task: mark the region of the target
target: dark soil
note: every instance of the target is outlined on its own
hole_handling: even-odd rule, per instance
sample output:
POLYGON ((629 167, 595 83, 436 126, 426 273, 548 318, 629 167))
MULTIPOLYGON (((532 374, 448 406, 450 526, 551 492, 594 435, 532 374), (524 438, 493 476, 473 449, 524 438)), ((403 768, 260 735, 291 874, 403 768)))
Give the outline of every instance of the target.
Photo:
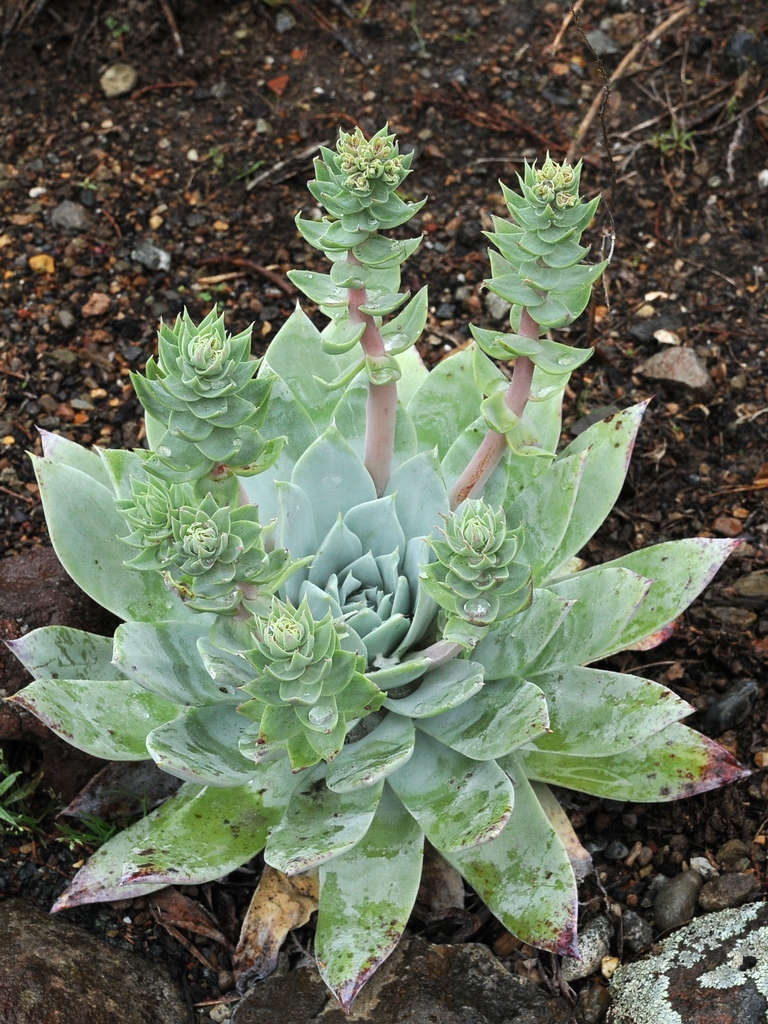
MULTIPOLYGON (((614 664, 665 682, 703 711, 742 681, 758 683, 739 715, 691 719, 757 771, 743 784, 681 803, 650 807, 575 798, 571 810, 583 841, 592 841, 600 884, 584 884, 585 918, 609 901, 651 915, 646 886, 656 870, 675 875, 692 855, 715 855, 729 838, 749 844, 755 874, 764 879, 768 781, 758 767, 768 762, 768 596, 745 593, 741 578, 768 565, 768 353, 764 238, 768 227, 768 163, 767 38, 760 5, 731 0, 702 0, 634 55, 586 132, 578 127, 623 57, 680 7, 662 0, 587 0, 552 52, 569 5, 565 2, 348 1, 218 3, 178 0, 174 8, 184 55, 179 54, 161 2, 51 0, 34 19, 32 2, 9 0, 2 75, 0 211, 0 557, 49 543, 27 450, 39 451, 36 423, 84 444, 130 447, 141 443, 140 411, 127 377, 152 353, 157 322, 187 306, 195 318, 221 302, 233 333, 254 322, 255 351, 261 352, 293 308, 296 296, 284 273, 293 266, 322 266, 294 229, 294 214, 313 205, 305 188, 315 147, 356 123, 370 133, 387 121, 417 156, 407 186, 414 198, 430 197, 419 219, 426 243, 404 269, 409 288, 429 284, 432 310, 421 352, 430 365, 469 339, 468 322, 494 326, 479 285, 489 270, 482 232, 503 209, 496 179, 513 181, 525 158, 583 156, 583 186, 606 197, 589 239, 605 251, 615 230, 613 261, 591 310, 567 332, 569 342, 596 350, 567 393, 567 423, 654 396, 621 500, 585 555, 596 562, 655 542, 688 536, 737 536, 744 541, 668 642, 652 651, 625 653, 614 664), (712 380, 709 391, 649 382, 639 368, 671 340, 695 350, 712 380), (103 69, 117 62, 135 66, 139 81, 128 95, 106 100, 98 81, 103 69), (650 849, 652 871, 601 854, 613 842, 650 849), (80 205, 88 222, 77 231, 58 226, 51 213, 66 199, 80 205), (170 254, 170 270, 147 268, 132 255, 147 241, 170 254), (597 58, 584 34, 603 26, 618 52, 597 58)), ((4 887, 49 905, 83 850, 69 856, 48 826, 33 841, 6 840, 0 873, 4 887)), ((177 963, 199 1000, 216 998, 227 955, 207 948, 211 971, 182 949, 177 963)), ((82 921, 159 956, 161 941, 119 923, 125 911, 78 911, 82 921)), ((476 934, 523 972, 549 972, 481 913, 476 934)), ((236 921, 251 875, 215 897, 236 921)), ((35 767, 31 751, 8 743, 11 766, 35 767)), ((466 920, 429 937, 468 938, 466 920)))

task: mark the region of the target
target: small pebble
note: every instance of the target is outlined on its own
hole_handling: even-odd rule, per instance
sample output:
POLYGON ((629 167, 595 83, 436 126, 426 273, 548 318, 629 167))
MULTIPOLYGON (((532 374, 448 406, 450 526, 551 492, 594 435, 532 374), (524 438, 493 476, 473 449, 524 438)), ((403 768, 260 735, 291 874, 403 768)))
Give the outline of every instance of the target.
POLYGON ((623 860, 628 856, 629 852, 628 848, 622 843, 618 841, 612 841, 606 848, 604 852, 605 858, 609 860, 623 860))
POLYGON ((632 952, 637 953, 644 948, 650 945, 653 939, 653 929, 649 922, 632 910, 625 910, 622 916, 622 928, 623 942, 632 952))
POLYGON ((605 916, 598 916, 586 924, 579 934, 579 949, 582 959, 578 960, 570 957, 564 957, 562 963, 562 976, 567 981, 572 981, 587 977, 601 968, 602 958, 610 954, 610 942, 613 935, 613 926, 605 916))
POLYGON ((714 868, 706 857, 691 857, 690 864, 691 869, 696 871, 706 882, 718 876, 719 872, 714 868))
POLYGON ((509 315, 511 308, 511 304, 499 296, 492 292, 488 292, 485 296, 484 302, 487 312, 494 321, 500 322, 506 319, 509 315))
POLYGON ((608 990, 600 982, 580 991, 575 1011, 577 1024, 601 1024, 605 1020, 612 1001, 608 990))
POLYGON ((751 713, 759 690, 758 684, 753 680, 742 680, 730 686, 708 709, 701 720, 701 730, 706 734, 712 736, 719 736, 746 720, 751 713))
POLYGON ((448 303, 441 303, 436 310, 436 317, 440 320, 448 320, 453 318, 455 311, 455 305, 448 303))
POLYGON ((744 575, 735 581, 733 588, 740 596, 763 601, 768 601, 768 570, 760 570, 744 575))
POLYGON ((749 845, 738 839, 731 839, 722 845, 717 851, 715 855, 715 859, 720 866, 726 869, 735 870, 740 870, 745 866, 750 866, 751 860, 751 851, 749 845))
POLYGON ((670 879, 660 889, 654 901, 653 907, 656 926, 659 931, 665 932, 685 924, 694 917, 698 897, 704 881, 696 871, 687 871, 670 879))
POLYGON ((99 82, 105 97, 109 99, 118 97, 129 93, 135 86, 138 80, 137 71, 130 65, 123 63, 118 63, 107 68, 100 77, 99 82))
POLYGON ((707 882, 703 887, 699 895, 698 901, 701 908, 709 912, 738 907, 758 897, 761 887, 758 879, 754 874, 734 873, 729 873, 707 882))
POLYGON ((56 315, 55 320, 61 328, 68 330, 75 326, 76 322, 76 318, 73 312, 66 308, 62 308, 56 315))

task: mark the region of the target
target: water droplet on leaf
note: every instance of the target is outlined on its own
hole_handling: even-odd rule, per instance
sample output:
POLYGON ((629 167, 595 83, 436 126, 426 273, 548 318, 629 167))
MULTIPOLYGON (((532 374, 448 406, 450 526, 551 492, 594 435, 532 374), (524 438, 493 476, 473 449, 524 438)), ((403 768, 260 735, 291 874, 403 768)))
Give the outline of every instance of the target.
POLYGON ((316 727, 330 732, 334 727, 338 718, 338 714, 333 707, 325 705, 316 705, 310 709, 307 716, 310 723, 316 727))
POLYGON ((490 603, 480 598, 476 598, 465 602, 463 609, 465 614, 472 620, 478 619, 478 620, 486 618, 491 613, 491 607, 490 603))

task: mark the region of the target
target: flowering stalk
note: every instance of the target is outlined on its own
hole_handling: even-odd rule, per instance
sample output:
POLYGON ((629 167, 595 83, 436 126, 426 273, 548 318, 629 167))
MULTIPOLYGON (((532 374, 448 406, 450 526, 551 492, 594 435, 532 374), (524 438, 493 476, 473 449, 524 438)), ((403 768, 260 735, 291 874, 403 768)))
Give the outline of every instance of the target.
POLYGON ((592 285, 606 268, 606 262, 592 266, 581 263, 588 250, 579 244, 580 235, 593 216, 598 200, 582 205, 579 196, 580 165, 557 164, 548 157, 540 169, 527 165, 521 182, 522 196, 502 186, 512 221, 494 218, 495 231, 488 234, 501 253, 490 251, 492 274, 487 287, 511 303, 510 324, 515 333, 508 335, 472 327, 472 332, 480 351, 495 359, 516 359, 511 384, 495 382, 482 408, 489 430, 469 464, 454 485, 450 495, 452 509, 468 498, 478 496, 508 448, 520 455, 550 455, 522 419, 529 399, 542 400, 562 391, 573 369, 591 355, 590 350, 576 351, 542 337, 548 329, 562 327, 574 320, 588 304, 592 285), (547 381, 537 392, 533 383, 536 368, 547 381))
POLYGON ((410 347, 422 331, 426 321, 426 289, 421 290, 393 320, 383 325, 383 317, 400 309, 409 297, 396 291, 400 282, 399 265, 418 248, 420 237, 395 242, 379 235, 379 230, 392 228, 407 222, 424 203, 406 203, 395 194, 410 170, 411 154, 400 156, 395 138, 383 128, 368 141, 359 129, 349 135, 341 131, 336 153, 324 148, 315 163, 316 178, 308 187, 329 214, 320 223, 297 218, 296 223, 307 242, 324 251, 333 264, 330 276, 295 270, 290 279, 325 311, 333 322, 323 334, 323 349, 337 355, 351 351, 359 342, 363 355, 332 382, 326 382, 329 387, 344 387, 363 369, 369 380, 366 413, 365 465, 373 479, 378 497, 384 493, 391 474, 397 409, 397 382, 401 373, 395 357, 410 347))

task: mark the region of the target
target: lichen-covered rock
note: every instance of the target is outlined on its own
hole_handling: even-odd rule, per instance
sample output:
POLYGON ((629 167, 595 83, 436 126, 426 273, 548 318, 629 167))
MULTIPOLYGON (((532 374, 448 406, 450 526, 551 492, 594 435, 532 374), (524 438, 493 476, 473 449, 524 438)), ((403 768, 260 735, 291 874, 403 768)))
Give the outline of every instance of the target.
POLYGON ((665 940, 659 953, 642 961, 619 968, 612 977, 611 984, 614 1005, 609 1018, 610 1024, 765 1024, 768 1008, 768 904, 751 904, 701 917, 665 940))

